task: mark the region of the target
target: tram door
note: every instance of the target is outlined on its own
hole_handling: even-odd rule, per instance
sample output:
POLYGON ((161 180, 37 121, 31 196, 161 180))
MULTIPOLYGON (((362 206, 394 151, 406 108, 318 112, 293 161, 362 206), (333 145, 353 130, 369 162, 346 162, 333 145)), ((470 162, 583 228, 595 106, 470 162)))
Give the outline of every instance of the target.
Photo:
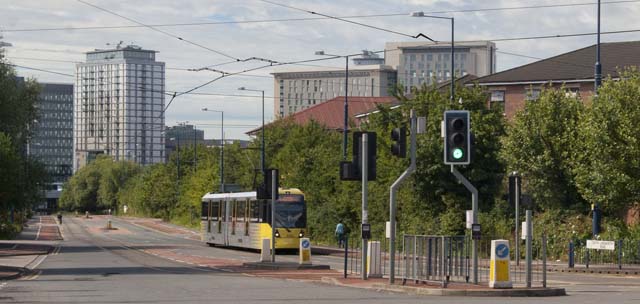
POLYGON ((231 231, 232 220, 231 215, 231 209, 232 211, 231 205, 232 201, 230 200, 225 200, 227 201, 223 201, 224 208, 223 213, 224 211, 224 222, 223 220, 224 225, 223 229, 224 231, 223 236, 224 234, 224 245, 227 246, 229 245, 229 239, 231 231))

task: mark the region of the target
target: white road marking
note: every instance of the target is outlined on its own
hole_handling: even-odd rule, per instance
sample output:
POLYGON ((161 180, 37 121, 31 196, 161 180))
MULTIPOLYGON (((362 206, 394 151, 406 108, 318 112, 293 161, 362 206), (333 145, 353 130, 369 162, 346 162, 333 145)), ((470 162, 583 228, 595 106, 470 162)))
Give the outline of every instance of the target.
POLYGON ((40 215, 39 220, 39 222, 38 229, 35 240, 38 240, 39 238, 40 233, 42 226, 42 218, 40 215))

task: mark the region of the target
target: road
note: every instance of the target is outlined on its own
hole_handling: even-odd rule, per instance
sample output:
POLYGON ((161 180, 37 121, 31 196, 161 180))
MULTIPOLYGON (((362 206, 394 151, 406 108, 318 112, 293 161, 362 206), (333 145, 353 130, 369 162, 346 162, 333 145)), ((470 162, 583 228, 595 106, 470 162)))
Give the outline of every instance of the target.
MULTIPOLYGON (((33 275, 0 284, 0 302, 15 303, 285 303, 491 303, 502 302, 525 303, 640 303, 640 277, 628 277, 564 274, 549 274, 549 285, 567 288, 569 296, 548 299, 542 298, 466 298, 418 296, 332 286, 314 282, 249 275, 231 271, 233 264, 257 260, 258 256, 255 252, 208 247, 192 239, 155 232, 118 219, 112 220, 117 230, 107 232, 101 229, 105 224, 104 217, 91 219, 77 218, 65 218, 63 228, 64 240, 55 251, 40 263, 33 275)), ((342 265, 339 258, 327 256, 315 256, 314 262, 342 265)), ((284 260, 295 260, 296 256, 278 256, 284 260)))

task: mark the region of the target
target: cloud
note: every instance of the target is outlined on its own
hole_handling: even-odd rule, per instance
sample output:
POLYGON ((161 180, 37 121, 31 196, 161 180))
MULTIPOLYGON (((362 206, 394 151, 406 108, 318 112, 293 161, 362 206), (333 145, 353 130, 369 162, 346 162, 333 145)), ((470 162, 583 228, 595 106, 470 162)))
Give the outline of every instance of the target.
MULTIPOLYGON (((408 37, 335 20, 314 20, 165 27, 159 29, 238 58, 261 57, 284 61, 318 58, 313 52, 320 50, 340 54, 356 53, 363 49, 382 50, 386 41, 411 41, 408 37)), ((1 35, 15 46, 7 49, 8 57, 77 61, 84 61, 84 52, 122 41, 158 51, 157 59, 166 63, 167 68, 194 68, 231 61, 225 57, 146 28, 22 32, 6 31, 1 35)), ((450 40, 450 24, 445 20, 408 17, 411 11, 435 11, 498 7, 531 6, 530 1, 383 0, 376 1, 358 0, 346 1, 274 0, 285 4, 336 16, 379 14, 402 14, 394 17, 356 18, 352 20, 411 35, 422 32, 439 40, 450 40)), ((241 1, 233 0, 204 1, 200 0, 157 0, 152 2, 139 0, 86 0, 91 3, 147 24, 243 21, 319 17, 310 14, 254 0, 241 1)), ((457 40, 468 40, 577 33, 595 31, 595 5, 556 8, 458 13, 445 15, 455 17, 457 40)), ((130 25, 134 23, 75 1, 49 0, 22 0, 6 3, 0 13, 0 30, 36 28, 111 26, 130 25)), ((189 120, 215 123, 218 118, 199 111, 204 106, 225 111, 225 116, 242 124, 259 125, 261 121, 261 102, 259 98, 201 95, 184 95, 176 99, 167 113, 166 123, 189 120)), ((593 44, 596 37, 586 36, 577 38, 526 40, 496 43, 499 50, 543 58, 593 44)), ((632 29, 640 8, 640 2, 602 5, 602 30, 617 30, 632 29)), ((265 96, 273 96, 273 80, 269 78, 236 76, 219 80, 198 91, 230 95, 239 94, 238 87, 243 86, 265 90, 265 96)), ((183 91, 210 80, 219 75, 211 72, 191 72, 167 69, 166 90, 183 91)), ((74 71, 74 63, 12 59, 17 64, 69 73, 74 71)), ((502 70, 534 61, 528 58, 498 53, 498 69, 502 70)), ((34 76, 44 82, 70 82, 74 78, 19 69, 21 75, 34 76)), ((262 61, 221 65, 220 70, 235 72, 262 66, 262 61)), ((603 36, 603 41, 637 40, 637 34, 603 36)), ((535 1, 535 5, 583 3, 588 0, 535 1)), ((252 127, 229 129, 228 137, 247 138, 243 133, 252 127)), ((314 65, 343 67, 342 59, 315 63, 314 65)), ((273 100, 265 99, 266 117, 273 117, 273 100)), ((275 68, 267 68, 250 73, 268 76, 275 68)), ((218 131, 207 129, 205 135, 213 137, 218 131)))

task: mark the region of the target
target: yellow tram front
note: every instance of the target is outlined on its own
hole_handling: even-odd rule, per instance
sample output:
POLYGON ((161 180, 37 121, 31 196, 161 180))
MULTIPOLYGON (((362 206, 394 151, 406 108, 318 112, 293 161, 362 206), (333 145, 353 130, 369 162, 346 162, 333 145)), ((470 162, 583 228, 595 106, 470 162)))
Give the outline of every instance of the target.
MULTIPOLYGON (((202 241, 211 245, 227 246, 257 249, 261 248, 262 239, 271 239, 271 200, 256 200, 256 192, 243 192, 241 193, 209 193, 202 197, 202 220, 201 225, 202 241)), ((307 230, 307 210, 304 195, 299 189, 292 188, 288 189, 280 188, 275 210, 276 249, 297 249, 299 245, 299 239, 306 236, 307 230)))

